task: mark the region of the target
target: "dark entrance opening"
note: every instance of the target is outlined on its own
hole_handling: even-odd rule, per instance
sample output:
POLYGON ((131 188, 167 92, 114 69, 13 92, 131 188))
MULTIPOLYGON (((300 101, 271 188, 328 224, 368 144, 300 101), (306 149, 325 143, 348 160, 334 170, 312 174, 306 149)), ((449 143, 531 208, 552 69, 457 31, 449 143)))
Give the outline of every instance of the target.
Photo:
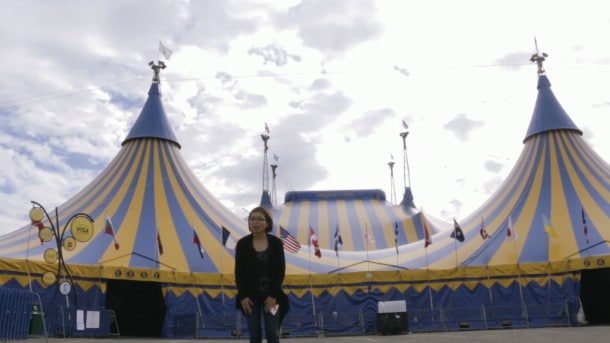
POLYGON ((589 323, 594 325, 599 324, 610 324, 610 268, 602 268, 604 269, 581 270, 581 286, 580 295, 586 319, 589 323))
POLYGON ((161 330, 165 313, 165 306, 161 287, 161 283, 123 280, 108 280, 107 284, 106 303, 106 309, 112 309, 115 313, 121 337, 122 336, 137 337, 161 337, 161 330))

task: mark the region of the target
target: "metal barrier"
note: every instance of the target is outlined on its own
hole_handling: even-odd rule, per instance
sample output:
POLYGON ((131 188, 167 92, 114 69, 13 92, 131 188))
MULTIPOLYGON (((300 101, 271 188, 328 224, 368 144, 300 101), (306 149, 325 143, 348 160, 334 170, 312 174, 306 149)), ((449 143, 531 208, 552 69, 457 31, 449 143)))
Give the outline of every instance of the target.
POLYGON ((26 291, 15 289, 0 287, 0 340, 22 340, 27 339, 29 331, 32 312, 32 293, 26 291))
MULTIPOLYGON (((409 332, 430 332, 519 328, 559 326, 571 326, 568 302, 564 302, 551 304, 508 307, 493 306, 487 307, 483 306, 470 308, 444 308, 432 310, 410 310, 406 312, 407 327, 409 332)), ((309 315, 293 315, 289 313, 284 319, 281 330, 282 337, 365 335, 378 332, 378 313, 370 311, 355 313, 343 313, 339 312, 325 313, 321 312, 309 315)), ((187 313, 174 316, 173 333, 173 338, 224 338, 231 337, 240 338, 248 335, 245 319, 238 311, 237 314, 220 316, 205 315, 201 316, 195 313, 187 313)))

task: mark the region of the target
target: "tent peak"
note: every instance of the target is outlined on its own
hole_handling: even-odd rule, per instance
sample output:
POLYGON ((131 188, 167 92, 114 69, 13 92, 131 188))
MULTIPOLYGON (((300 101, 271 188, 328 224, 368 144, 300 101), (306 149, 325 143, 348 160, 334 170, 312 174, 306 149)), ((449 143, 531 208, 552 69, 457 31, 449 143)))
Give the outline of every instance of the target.
POLYGON ((142 138, 155 138, 171 142, 180 148, 180 145, 169 122, 161 100, 161 94, 159 88, 160 81, 159 76, 160 70, 165 69, 166 65, 160 60, 157 65, 152 61, 148 63, 154 73, 153 80, 148 93, 148 97, 141 112, 132 127, 129 133, 121 145, 125 145, 129 141, 142 138))
POLYGON ((551 84, 546 75, 543 65, 543 63, 548 56, 545 52, 541 55, 536 52, 529 60, 538 64, 538 85, 537 83, 538 94, 530 123, 525 137, 523 141, 524 143, 531 137, 537 134, 554 130, 573 130, 582 136, 582 131, 577 127, 563 108, 555 96, 551 89, 551 84))

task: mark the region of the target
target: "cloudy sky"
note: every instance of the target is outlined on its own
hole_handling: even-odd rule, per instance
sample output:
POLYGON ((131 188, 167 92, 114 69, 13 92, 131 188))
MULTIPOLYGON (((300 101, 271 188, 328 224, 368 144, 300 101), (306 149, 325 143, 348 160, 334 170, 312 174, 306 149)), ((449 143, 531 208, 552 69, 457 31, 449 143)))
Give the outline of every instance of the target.
POLYGON ((404 191, 401 132, 403 119, 409 126, 407 146, 411 185, 417 207, 444 221, 466 216, 488 199, 510 171, 520 154, 536 97, 536 67, 528 60, 535 51, 534 36, 541 52, 549 53, 545 66, 556 96, 595 151, 610 162, 610 136, 606 133, 610 102, 607 84, 610 80, 610 16, 603 1, 501 1, 280 0, 198 1, 44 1, 17 0, 4 2, 0 17, 1 66, 0 89, 0 234, 25 226, 31 199, 51 208, 61 205, 100 173, 121 148, 121 144, 144 104, 152 76, 148 61, 167 60, 159 52, 159 40, 173 51, 161 76, 164 104, 187 161, 205 186, 239 216, 259 202, 262 188, 262 133, 266 122, 270 130, 269 161, 278 156, 277 197, 280 205, 288 190, 382 189, 391 202, 389 162, 394 158, 394 178, 398 202, 404 191))

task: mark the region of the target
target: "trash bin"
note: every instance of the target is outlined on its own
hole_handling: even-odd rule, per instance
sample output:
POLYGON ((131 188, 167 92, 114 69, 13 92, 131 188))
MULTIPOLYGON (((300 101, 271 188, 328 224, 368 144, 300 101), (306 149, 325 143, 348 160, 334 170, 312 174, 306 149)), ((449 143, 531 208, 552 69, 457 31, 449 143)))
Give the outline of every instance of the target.
POLYGON ((39 309, 38 306, 34 305, 31 314, 30 320, 29 335, 38 336, 42 335, 43 333, 43 318, 42 313, 39 309))

